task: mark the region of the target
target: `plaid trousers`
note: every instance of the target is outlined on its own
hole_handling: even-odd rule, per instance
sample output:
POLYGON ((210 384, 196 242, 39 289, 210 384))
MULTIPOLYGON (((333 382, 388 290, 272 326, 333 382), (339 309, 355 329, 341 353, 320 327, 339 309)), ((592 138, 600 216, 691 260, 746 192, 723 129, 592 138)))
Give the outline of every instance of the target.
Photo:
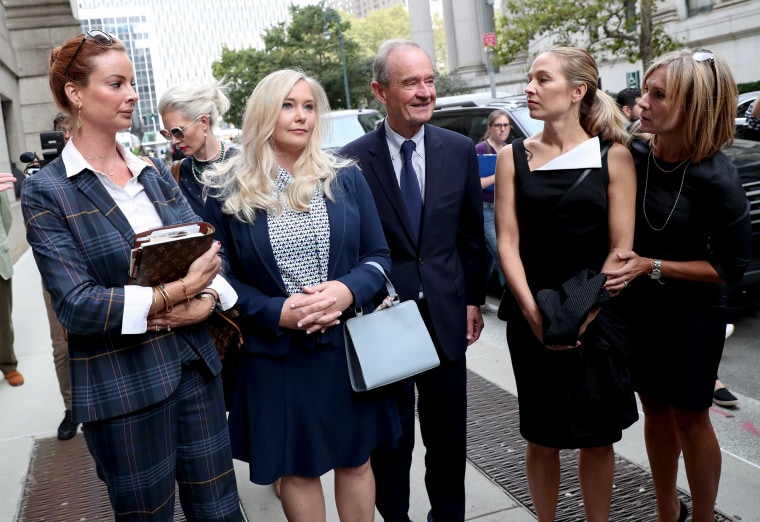
POLYGON ((179 387, 166 400, 139 411, 120 417, 82 424, 89 451, 95 460, 98 476, 106 485, 116 521, 172 521, 174 516, 175 482, 178 487, 181 506, 187 521, 241 521, 241 516, 230 446, 221 379, 210 375, 201 361, 183 365, 183 376, 179 387))

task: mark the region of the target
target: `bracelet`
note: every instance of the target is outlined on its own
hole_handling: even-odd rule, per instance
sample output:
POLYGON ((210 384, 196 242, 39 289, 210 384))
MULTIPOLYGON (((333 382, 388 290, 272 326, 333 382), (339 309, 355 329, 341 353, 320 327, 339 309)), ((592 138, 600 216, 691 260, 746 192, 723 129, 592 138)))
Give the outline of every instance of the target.
POLYGON ((151 312, 153 312, 158 311, 158 306, 156 294, 156 288, 152 286, 152 301, 151 312))
POLYGON ((163 283, 156 287, 162 296, 164 300, 165 306, 165 311, 169 313, 173 311, 173 306, 171 302, 170 297, 164 283, 163 283))
POLYGON ((215 309, 217 304, 216 298, 211 293, 207 292, 200 292, 196 297, 196 298, 201 299, 210 299, 212 302, 212 306, 210 310, 209 311, 208 316, 211 316, 215 309))
MULTIPOLYGON (((155 293, 157 292, 162 298, 164 302, 164 310, 168 305, 166 293, 166 292, 162 290, 159 286, 155 286, 153 287, 154 293, 154 301, 157 305, 157 299, 155 299, 155 293)), ((157 306, 155 311, 158 312, 159 310, 158 306, 157 306)))
POLYGON ((179 281, 181 282, 184 293, 185 294, 186 302, 185 306, 186 310, 189 310, 190 306, 190 300, 187 292, 187 288, 183 279, 180 276, 179 281))

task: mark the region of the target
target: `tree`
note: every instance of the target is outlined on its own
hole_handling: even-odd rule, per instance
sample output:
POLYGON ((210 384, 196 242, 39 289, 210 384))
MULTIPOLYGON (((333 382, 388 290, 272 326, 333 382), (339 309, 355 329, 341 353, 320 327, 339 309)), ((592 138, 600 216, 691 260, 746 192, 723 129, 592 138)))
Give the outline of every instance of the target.
MULTIPOLYGON (((248 49, 237 51, 224 48, 220 60, 213 63, 213 76, 218 79, 225 78, 230 84, 230 95, 231 107, 226 120, 240 127, 246 102, 257 83, 270 72, 285 68, 297 68, 318 79, 325 89, 332 108, 345 107, 346 103, 338 37, 325 38, 327 28, 328 36, 337 34, 338 20, 333 16, 327 16, 323 3, 302 8, 290 5, 291 20, 290 24, 280 23, 264 32, 264 50, 248 49)), ((353 106, 362 106, 371 94, 371 58, 359 57, 359 45, 345 36, 351 24, 341 17, 340 28, 344 38, 344 51, 351 98, 353 106)))
POLYGON ((505 0, 505 14, 495 16, 499 43, 495 48, 495 63, 503 65, 510 63, 520 54, 529 49, 530 45, 545 37, 550 43, 564 43, 584 48, 597 58, 624 56, 631 64, 641 59, 645 69, 656 56, 679 47, 680 43, 665 32, 663 24, 654 24, 653 19, 656 9, 655 3, 663 0, 641 0, 638 10, 634 0, 589 0, 581 3, 576 0, 505 0))

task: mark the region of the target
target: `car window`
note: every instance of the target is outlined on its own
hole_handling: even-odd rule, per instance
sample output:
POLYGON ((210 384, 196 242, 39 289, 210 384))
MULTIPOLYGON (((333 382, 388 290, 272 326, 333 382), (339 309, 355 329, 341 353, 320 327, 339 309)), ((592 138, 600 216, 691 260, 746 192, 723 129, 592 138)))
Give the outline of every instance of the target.
POLYGON ((367 112, 358 114, 334 115, 330 117, 330 124, 331 128, 325 134, 322 145, 322 149, 337 149, 375 129, 375 123, 383 117, 377 112, 367 112))

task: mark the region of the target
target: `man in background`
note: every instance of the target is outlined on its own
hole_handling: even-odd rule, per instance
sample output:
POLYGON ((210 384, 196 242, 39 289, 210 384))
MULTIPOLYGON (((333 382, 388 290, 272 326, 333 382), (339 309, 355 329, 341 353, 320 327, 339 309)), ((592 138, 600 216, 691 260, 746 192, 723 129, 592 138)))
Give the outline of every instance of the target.
POLYGON ((626 88, 617 93, 616 102, 624 114, 631 124, 639 120, 641 109, 638 104, 641 98, 641 90, 638 88, 626 88))
MULTIPOLYGON (((64 417, 57 430, 57 439, 62 440, 68 440, 74 437, 78 431, 79 424, 71 421, 71 388, 69 372, 68 347, 63 327, 59 322, 53 310, 49 293, 43 289, 43 294, 50 330, 50 334, 55 368, 60 391, 65 407, 64 417)), ((69 115, 59 112, 53 120, 53 131, 62 132, 64 137, 64 147, 72 135, 72 122, 69 115)))

